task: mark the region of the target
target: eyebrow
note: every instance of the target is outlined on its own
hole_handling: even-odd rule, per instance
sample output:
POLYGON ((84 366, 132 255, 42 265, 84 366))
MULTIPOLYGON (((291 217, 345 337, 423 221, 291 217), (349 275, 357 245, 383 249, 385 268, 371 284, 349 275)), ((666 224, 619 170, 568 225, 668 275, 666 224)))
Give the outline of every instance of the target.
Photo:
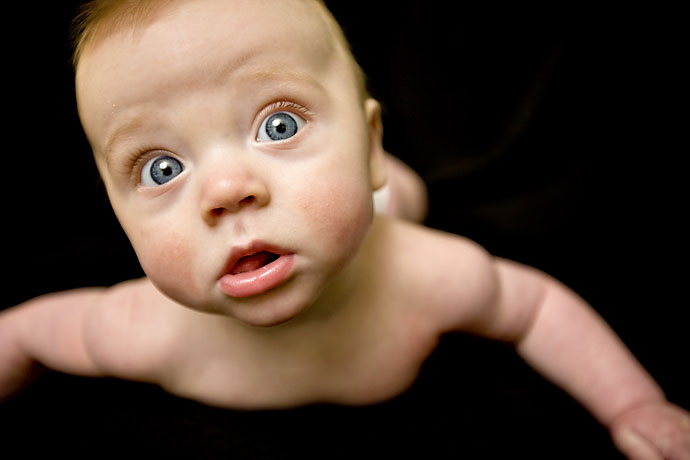
POLYGON ((323 94, 327 93, 325 86, 317 79, 310 74, 305 72, 300 72, 287 68, 287 66, 280 66, 270 69, 258 69, 248 71, 246 75, 238 76, 243 80, 249 80, 253 82, 269 81, 280 82, 291 82, 307 86, 311 89, 323 94))
POLYGON ((142 128, 142 120, 140 116, 136 116, 127 120, 116 128, 113 133, 109 135, 103 149, 103 154, 109 169, 112 170, 113 152, 116 145, 142 128))

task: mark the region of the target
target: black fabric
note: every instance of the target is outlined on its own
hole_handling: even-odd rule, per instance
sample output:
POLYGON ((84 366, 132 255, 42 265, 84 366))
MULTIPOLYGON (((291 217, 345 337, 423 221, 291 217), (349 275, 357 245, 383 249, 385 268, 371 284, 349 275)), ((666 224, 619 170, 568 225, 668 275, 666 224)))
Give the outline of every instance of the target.
MULTIPOLYGON (((688 350, 685 289, 687 234, 683 157, 687 152, 685 129, 687 103, 682 90, 680 16, 677 11, 532 9, 522 6, 508 10, 448 6, 456 2, 330 2, 369 78, 370 91, 384 103, 385 147, 415 168, 427 182, 431 196, 428 225, 473 238, 497 255, 533 265, 561 279, 597 308, 676 402, 690 408, 689 381, 682 371, 688 350)), ((605 433, 580 407, 525 366, 509 347, 459 335, 446 336, 409 392, 387 403, 361 408, 318 406, 286 411, 252 412, 223 411, 176 398, 153 387, 127 382, 48 375, 18 397, 0 405, 0 438, 3 451, 106 457, 122 455, 197 458, 358 458, 371 453, 393 458, 500 458, 521 453, 530 458, 618 458, 605 433)), ((14 1, 5 13, 5 171, 3 189, 6 281, 3 308, 46 292, 88 285, 109 285, 142 273, 111 211, 77 119, 66 35, 76 2, 48 2, 38 8, 14 1)))

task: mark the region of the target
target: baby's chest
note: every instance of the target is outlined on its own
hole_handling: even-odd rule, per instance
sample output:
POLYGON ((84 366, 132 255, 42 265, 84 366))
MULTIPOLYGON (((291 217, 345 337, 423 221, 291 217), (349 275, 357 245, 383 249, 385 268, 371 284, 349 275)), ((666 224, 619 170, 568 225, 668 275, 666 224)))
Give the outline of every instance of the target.
POLYGON ((414 382, 424 361, 437 343, 437 337, 422 333, 414 328, 401 327, 391 331, 381 331, 377 334, 359 336, 335 346, 331 342, 320 350, 318 341, 307 353, 301 347, 270 350, 259 353, 232 353, 222 358, 210 359, 180 381, 179 390, 169 389, 174 393, 213 405, 235 408, 253 409, 294 407, 314 403, 330 403, 354 405, 369 404, 385 401, 402 393, 414 382))
POLYGON ((345 355, 341 358, 336 356, 322 372, 326 402, 349 404, 372 404, 384 401, 399 395, 411 386, 417 377, 422 365, 437 343, 436 337, 420 337, 417 332, 401 330, 394 333, 382 334, 365 344, 354 353, 345 355))

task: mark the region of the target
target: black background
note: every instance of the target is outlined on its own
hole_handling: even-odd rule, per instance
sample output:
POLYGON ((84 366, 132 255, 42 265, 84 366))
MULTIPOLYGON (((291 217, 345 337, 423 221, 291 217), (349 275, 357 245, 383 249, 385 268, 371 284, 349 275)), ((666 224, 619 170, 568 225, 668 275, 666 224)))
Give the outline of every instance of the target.
MULTIPOLYGON (((562 280, 595 306, 663 386, 671 400, 690 408, 686 310, 687 244, 685 160, 687 153, 687 101, 682 63, 687 60, 679 11, 665 9, 519 8, 449 6, 451 2, 329 2, 370 79, 370 91, 384 103, 385 147, 415 168, 427 182, 430 194, 429 226, 472 237, 495 254, 538 267, 562 280)), ((75 456, 145 455, 202 458, 357 458, 367 453, 430 458, 495 458, 522 453, 531 458, 618 458, 604 431, 580 407, 525 366, 508 347, 458 335, 446 337, 410 392, 392 401, 366 408, 318 406, 287 411, 241 412, 213 409, 173 397, 154 387, 112 380, 92 380, 51 373, 15 399, 0 405, 0 447, 6 454, 13 446, 29 453, 66 453, 75 456)), ((66 32, 78 1, 31 3, 17 1, 4 9, 4 179, 2 183, 5 275, 3 309, 45 292, 91 285, 109 285, 141 274, 138 263, 110 209, 79 124, 75 108, 66 32)))

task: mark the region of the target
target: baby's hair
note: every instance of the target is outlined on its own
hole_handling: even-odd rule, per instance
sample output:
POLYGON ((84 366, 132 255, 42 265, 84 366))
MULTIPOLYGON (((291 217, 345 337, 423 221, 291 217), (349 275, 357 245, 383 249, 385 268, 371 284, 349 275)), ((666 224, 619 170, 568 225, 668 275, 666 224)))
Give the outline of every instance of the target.
MULTIPOLYGON (((109 35, 122 27, 136 28, 138 25, 145 24, 155 18, 165 7, 178 0, 87 0, 80 7, 72 25, 71 36, 71 42, 73 47, 72 64, 75 72, 85 47, 89 44, 109 35)), ((313 2, 321 14, 334 38, 343 48, 350 63, 363 101, 368 96, 366 78, 364 73, 351 52, 350 46, 340 26, 328 9, 324 0, 302 0, 313 2)))
POLYGON ((87 0, 81 6, 72 24, 71 39, 73 48, 72 63, 75 70, 86 45, 102 36, 106 36, 123 26, 134 27, 138 24, 154 17, 156 13, 175 0, 87 0))

